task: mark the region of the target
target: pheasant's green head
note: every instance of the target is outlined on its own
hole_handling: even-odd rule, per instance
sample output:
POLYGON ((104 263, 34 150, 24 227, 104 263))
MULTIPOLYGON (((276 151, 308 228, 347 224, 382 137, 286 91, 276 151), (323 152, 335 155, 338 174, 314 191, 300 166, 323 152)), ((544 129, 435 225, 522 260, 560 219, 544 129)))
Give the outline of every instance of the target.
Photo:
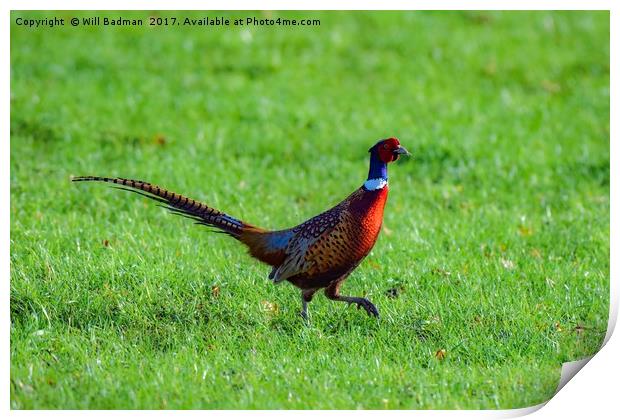
POLYGON ((398 139, 394 137, 392 137, 385 139, 381 140, 372 147, 369 151, 372 155, 376 153, 378 157, 381 161, 385 163, 389 163, 397 160, 400 156, 404 154, 409 155, 409 153, 400 143, 398 139))

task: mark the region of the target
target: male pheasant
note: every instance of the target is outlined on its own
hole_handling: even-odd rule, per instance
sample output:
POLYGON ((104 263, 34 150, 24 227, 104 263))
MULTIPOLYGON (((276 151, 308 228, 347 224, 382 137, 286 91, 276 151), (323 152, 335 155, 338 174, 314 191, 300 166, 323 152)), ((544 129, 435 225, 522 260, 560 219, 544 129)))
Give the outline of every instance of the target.
POLYGON ((307 320, 307 305, 319 289, 325 288, 325 295, 332 300, 353 303, 365 309, 368 315, 378 317, 379 313, 375 306, 365 298, 340 295, 339 290, 342 283, 372 249, 380 232, 388 190, 387 164, 397 160, 401 154, 409 154, 396 138, 390 138, 379 141, 370 150, 370 161, 368 177, 362 186, 334 207, 292 228, 274 231, 263 229, 240 220, 197 201, 145 182, 130 179, 89 176, 74 177, 72 181, 98 181, 119 184, 119 188, 134 192, 162 203, 173 213, 193 219, 199 224, 216 228, 246 245, 251 256, 273 267, 268 277, 276 283, 286 280, 301 289, 302 307, 301 315, 307 320))

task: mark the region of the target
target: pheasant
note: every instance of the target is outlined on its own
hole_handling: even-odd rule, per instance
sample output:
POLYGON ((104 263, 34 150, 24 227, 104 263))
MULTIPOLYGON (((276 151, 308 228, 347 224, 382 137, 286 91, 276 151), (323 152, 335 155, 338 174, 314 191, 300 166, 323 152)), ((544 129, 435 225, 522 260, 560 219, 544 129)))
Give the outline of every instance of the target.
POLYGON ((397 139, 392 137, 380 141, 369 149, 370 159, 368 178, 363 185, 334 207, 292 228, 281 230, 267 230, 245 222, 195 200, 146 182, 129 179, 92 176, 74 177, 72 181, 97 181, 116 184, 122 189, 130 191, 160 202, 171 212, 194 220, 197 224, 213 227, 239 241, 247 247, 251 256, 272 267, 269 277, 275 284, 286 280, 301 289, 302 310, 301 314, 304 319, 308 317, 307 307, 316 292, 323 288, 327 298, 356 305, 364 309, 369 316, 379 317, 378 309, 366 298, 340 295, 340 288, 343 282, 368 254, 377 240, 382 224, 384 208, 388 194, 387 165, 408 152, 397 139))

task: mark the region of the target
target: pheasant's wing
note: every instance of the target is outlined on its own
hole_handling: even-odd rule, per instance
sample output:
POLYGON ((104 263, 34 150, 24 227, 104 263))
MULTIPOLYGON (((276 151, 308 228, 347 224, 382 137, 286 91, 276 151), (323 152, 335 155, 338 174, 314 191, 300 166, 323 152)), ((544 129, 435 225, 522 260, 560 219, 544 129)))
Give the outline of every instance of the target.
POLYGON ((346 242, 344 226, 350 217, 342 204, 312 218, 293 229, 293 235, 285 251, 285 257, 282 263, 274 268, 269 277, 276 283, 301 273, 312 273, 321 270, 324 265, 333 267, 339 258, 340 252, 335 253, 329 252, 333 247, 340 251, 345 251, 346 242))

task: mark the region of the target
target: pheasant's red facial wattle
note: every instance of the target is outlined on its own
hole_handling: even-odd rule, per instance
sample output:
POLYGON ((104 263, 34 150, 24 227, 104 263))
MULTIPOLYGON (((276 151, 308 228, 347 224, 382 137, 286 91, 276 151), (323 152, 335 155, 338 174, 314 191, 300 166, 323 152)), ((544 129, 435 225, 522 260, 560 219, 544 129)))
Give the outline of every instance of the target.
POLYGON ((400 153, 397 151, 401 148, 399 140, 393 137, 382 141, 377 145, 377 149, 379 157, 384 163, 389 163, 397 160, 400 153))

